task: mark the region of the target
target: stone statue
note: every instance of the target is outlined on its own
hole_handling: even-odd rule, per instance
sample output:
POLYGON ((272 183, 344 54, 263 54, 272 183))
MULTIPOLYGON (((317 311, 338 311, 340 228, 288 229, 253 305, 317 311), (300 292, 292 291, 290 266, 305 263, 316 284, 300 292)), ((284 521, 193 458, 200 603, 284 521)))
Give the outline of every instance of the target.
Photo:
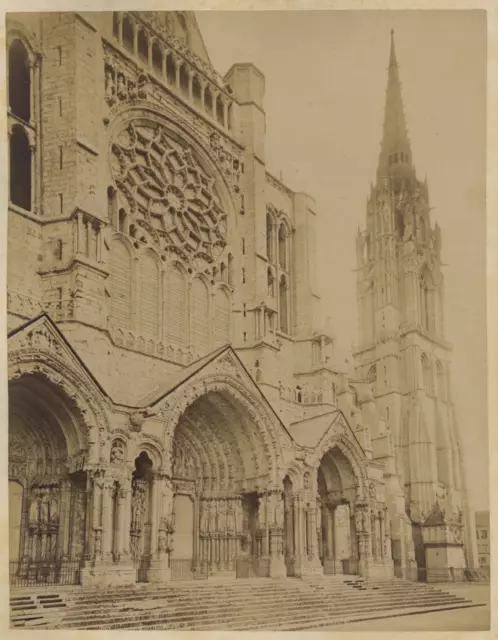
POLYGON ((111 448, 110 459, 111 464, 119 465, 123 463, 125 456, 124 447, 124 443, 120 440, 115 440, 113 443, 111 448))
POLYGON ((105 97, 108 100, 112 100, 114 96, 114 92, 115 88, 113 76, 112 72, 109 69, 106 74, 105 97))
POLYGON ((145 501, 147 489, 147 482, 143 479, 134 479, 132 487, 132 510, 131 529, 135 531, 141 530, 143 523, 143 519, 145 511, 145 501))
POLYGON ((310 476, 309 472, 305 472, 303 480, 304 488, 304 489, 308 490, 310 487, 310 476))
POLYGON ((119 76, 118 74, 117 90, 117 94, 119 98, 124 99, 127 97, 127 89, 126 84, 124 78, 122 74, 120 74, 119 76))

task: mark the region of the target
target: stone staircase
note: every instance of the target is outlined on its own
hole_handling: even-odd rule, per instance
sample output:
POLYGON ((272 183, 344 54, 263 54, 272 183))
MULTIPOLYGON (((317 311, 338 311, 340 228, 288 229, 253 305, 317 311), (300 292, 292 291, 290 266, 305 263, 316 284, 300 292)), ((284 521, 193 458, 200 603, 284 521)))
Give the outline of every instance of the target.
POLYGON ((37 625, 49 629, 98 630, 102 629, 197 630, 293 630, 316 629, 346 622, 446 609, 479 606, 466 599, 427 585, 396 579, 365 579, 343 576, 326 576, 300 580, 291 578, 242 580, 213 580, 171 583, 167 585, 140 585, 117 588, 78 588, 71 591, 32 596, 30 602, 25 594, 13 594, 11 598, 11 625, 16 627, 37 625), (35 609, 26 608, 35 604, 35 609))

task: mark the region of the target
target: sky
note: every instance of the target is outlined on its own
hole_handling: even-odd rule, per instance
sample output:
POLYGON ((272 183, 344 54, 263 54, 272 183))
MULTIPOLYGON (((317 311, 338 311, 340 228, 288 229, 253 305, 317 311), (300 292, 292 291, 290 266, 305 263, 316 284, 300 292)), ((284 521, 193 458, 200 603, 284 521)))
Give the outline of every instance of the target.
POLYGON ((488 509, 488 454, 486 376, 486 215, 486 15, 478 11, 331 11, 197 12, 197 19, 213 65, 223 75, 234 62, 252 62, 265 74, 266 152, 268 169, 296 191, 304 191, 316 198, 319 217, 318 267, 324 317, 330 316, 339 352, 346 352, 356 339, 355 236, 358 226, 364 227, 370 181, 374 181, 381 137, 391 29, 395 30, 396 49, 412 152, 419 179, 428 178, 433 223, 437 220, 441 227, 446 283, 446 337, 454 346, 451 383, 457 414, 470 498, 474 509, 488 509))

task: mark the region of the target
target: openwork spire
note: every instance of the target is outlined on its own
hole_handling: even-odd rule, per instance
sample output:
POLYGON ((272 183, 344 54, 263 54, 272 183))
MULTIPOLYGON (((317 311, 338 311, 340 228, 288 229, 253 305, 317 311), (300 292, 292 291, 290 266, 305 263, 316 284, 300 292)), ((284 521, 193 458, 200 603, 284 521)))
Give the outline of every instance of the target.
POLYGON ((383 132, 377 175, 378 179, 392 175, 405 175, 412 170, 412 160, 411 151, 404 114, 398 66, 396 55, 394 37, 394 30, 391 30, 391 46, 390 51, 383 132))

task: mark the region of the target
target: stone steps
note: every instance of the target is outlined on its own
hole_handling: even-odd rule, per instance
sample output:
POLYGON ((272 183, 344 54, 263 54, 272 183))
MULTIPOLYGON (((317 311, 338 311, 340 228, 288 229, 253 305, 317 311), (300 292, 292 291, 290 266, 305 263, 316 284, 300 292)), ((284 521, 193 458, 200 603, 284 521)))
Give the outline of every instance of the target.
MULTIPOLYGON (((295 607, 276 610, 274 602, 265 607, 257 606, 250 608, 243 608, 239 611, 223 611, 211 610, 187 613, 180 615, 165 611, 134 615, 112 621, 107 619, 95 620, 86 624, 82 621, 78 623, 64 623, 63 628, 103 629, 168 629, 208 630, 213 629, 235 630, 269 628, 281 629, 292 621, 290 627, 305 624, 305 628, 313 626, 319 621, 323 625, 337 619, 341 620, 350 616, 365 615, 381 611, 397 610, 405 608, 440 608, 450 606, 445 599, 417 603, 403 602, 366 603, 361 606, 346 604, 341 607, 325 607, 323 603, 315 603, 315 607, 303 602, 300 609, 296 603, 295 607)), ((457 599, 452 603, 453 607, 465 604, 465 599, 457 599)))
POLYGON ((13 626, 42 626, 55 629, 124 629, 247 630, 257 629, 292 630, 322 627, 350 620, 377 617, 383 612, 428 610, 472 606, 469 601, 431 586, 395 579, 356 579, 352 577, 326 576, 301 580, 292 578, 239 580, 234 579, 178 582, 161 585, 143 585, 100 589, 78 588, 62 593, 55 590, 34 596, 24 593, 11 594, 11 620, 13 626), (40 615, 40 602, 43 610, 40 615))

